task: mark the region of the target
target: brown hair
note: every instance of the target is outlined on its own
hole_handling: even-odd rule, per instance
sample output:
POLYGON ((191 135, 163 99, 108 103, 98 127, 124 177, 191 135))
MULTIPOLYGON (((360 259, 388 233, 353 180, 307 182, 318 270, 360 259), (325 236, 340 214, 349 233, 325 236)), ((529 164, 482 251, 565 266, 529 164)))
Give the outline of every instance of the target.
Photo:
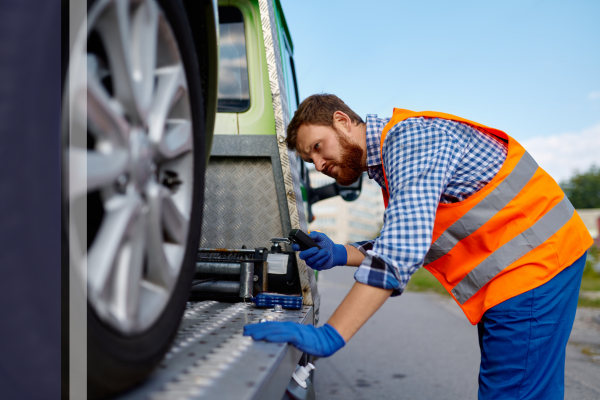
POLYGON ((333 114, 337 111, 341 111, 348 115, 353 123, 358 124, 364 123, 361 117, 349 108, 341 99, 334 95, 328 94, 317 94, 308 97, 300 104, 287 128, 286 144, 289 149, 296 150, 297 133, 299 128, 304 124, 334 127, 333 114))

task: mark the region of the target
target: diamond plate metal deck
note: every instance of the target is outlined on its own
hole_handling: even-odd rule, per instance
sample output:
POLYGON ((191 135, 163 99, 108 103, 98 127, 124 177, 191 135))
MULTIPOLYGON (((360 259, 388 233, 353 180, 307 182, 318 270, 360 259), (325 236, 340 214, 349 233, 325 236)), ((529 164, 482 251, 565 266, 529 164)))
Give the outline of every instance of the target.
POLYGON ((313 323, 313 306, 305 306, 300 310, 286 310, 282 313, 276 313, 269 309, 260 309, 248 303, 221 303, 213 301, 189 303, 173 346, 157 369, 141 386, 117 398, 119 400, 203 400, 207 399, 232 400, 280 400, 295 368, 301 356, 301 352, 289 344, 266 343, 242 336, 244 325, 257 322, 263 318, 271 320, 313 323))
POLYGON ((245 244, 248 248, 265 247, 271 246, 269 240, 274 237, 281 237, 283 233, 271 161, 267 158, 237 158, 213 157, 210 161, 206 175, 205 203, 200 248, 241 248, 245 244))

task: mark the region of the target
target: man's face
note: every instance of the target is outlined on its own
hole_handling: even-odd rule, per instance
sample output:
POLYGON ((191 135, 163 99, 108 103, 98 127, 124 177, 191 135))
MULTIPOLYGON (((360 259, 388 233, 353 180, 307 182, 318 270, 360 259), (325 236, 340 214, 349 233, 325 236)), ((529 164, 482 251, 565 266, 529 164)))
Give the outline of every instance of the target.
POLYGON ((361 147, 353 141, 344 133, 333 127, 310 125, 303 124, 298 130, 297 143, 297 151, 305 162, 314 163, 316 169, 324 174, 334 178, 339 184, 344 186, 349 185, 357 180, 363 171, 362 166, 363 151, 361 147))

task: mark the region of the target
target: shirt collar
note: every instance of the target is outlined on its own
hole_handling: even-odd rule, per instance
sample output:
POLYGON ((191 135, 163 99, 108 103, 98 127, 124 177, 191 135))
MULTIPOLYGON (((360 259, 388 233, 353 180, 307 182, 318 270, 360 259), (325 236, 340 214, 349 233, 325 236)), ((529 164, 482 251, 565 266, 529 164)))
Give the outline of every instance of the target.
POLYGON ((371 167, 381 165, 381 157, 380 142, 381 134, 383 129, 390 119, 383 119, 377 118, 377 114, 368 114, 366 118, 366 134, 367 156, 367 167, 371 167))

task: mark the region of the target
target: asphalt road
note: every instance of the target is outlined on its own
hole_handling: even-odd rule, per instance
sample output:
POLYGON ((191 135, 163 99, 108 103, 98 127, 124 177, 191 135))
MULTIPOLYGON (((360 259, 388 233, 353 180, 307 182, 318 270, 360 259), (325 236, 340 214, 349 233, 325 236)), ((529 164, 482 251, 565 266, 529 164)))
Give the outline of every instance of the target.
MULTIPOLYGON (((477 379, 480 359, 476 327, 472 326, 452 300, 436 294, 408 292, 399 297, 388 300, 346 346, 331 357, 317 360, 316 365, 315 387, 318 399, 338 400, 379 399, 434 399, 438 400, 477 399, 477 379)), ((578 314, 567 351, 565 400, 600 400, 600 321, 595 323, 594 318, 600 319, 600 310, 580 309, 578 314)), ((353 283, 354 268, 339 267, 328 271, 321 272, 319 278, 319 288, 321 295, 321 309, 320 324, 325 323, 345 296, 353 283)))

